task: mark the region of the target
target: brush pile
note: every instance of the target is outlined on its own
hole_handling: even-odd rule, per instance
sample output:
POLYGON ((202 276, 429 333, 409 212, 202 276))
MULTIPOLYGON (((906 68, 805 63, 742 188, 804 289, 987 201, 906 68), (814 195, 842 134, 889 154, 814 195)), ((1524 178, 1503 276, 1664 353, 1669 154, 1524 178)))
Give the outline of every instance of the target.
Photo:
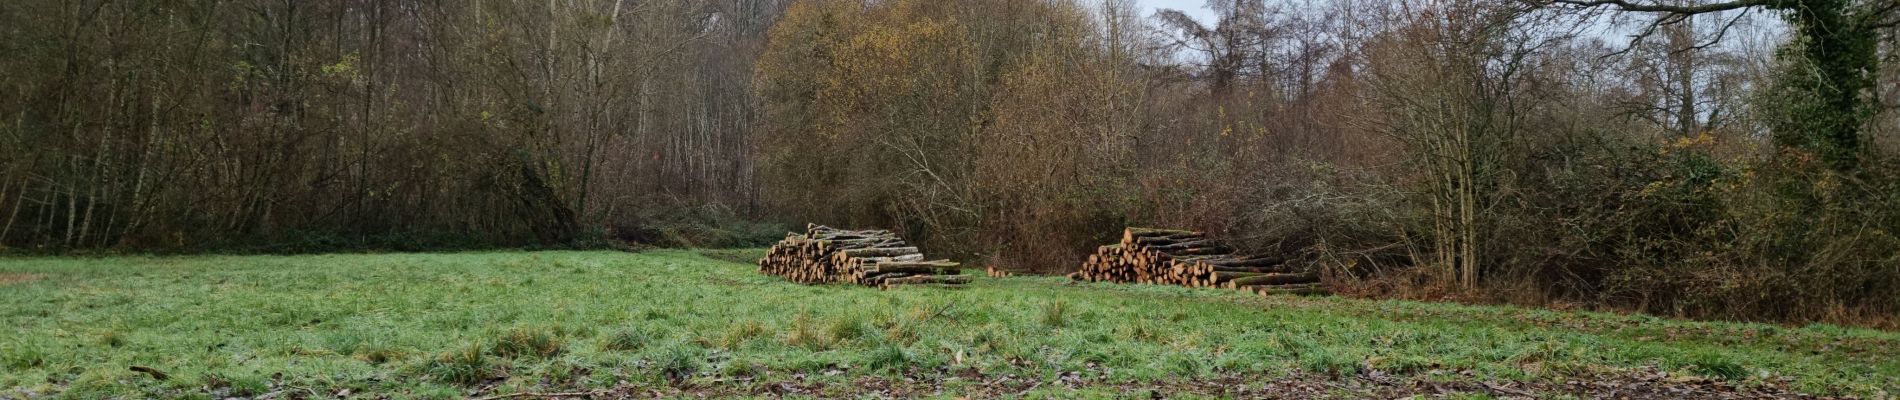
POLYGON ((888 230, 846 230, 811 224, 803 234, 789 232, 785 239, 772 246, 767 255, 758 262, 761 272, 805 284, 849 283, 886 288, 902 285, 956 286, 968 283, 969 278, 961 276, 960 264, 947 260, 927 261, 917 247, 911 246, 888 230))
POLYGON ((1083 264, 1079 271, 1069 275, 1072 279, 1086 281, 1160 284, 1192 287, 1241 289, 1263 294, 1316 294, 1327 293, 1316 273, 1295 271, 1280 258, 1241 255, 1236 253, 1236 249, 1193 231, 1130 227, 1124 230, 1120 243, 1099 247, 1083 264))

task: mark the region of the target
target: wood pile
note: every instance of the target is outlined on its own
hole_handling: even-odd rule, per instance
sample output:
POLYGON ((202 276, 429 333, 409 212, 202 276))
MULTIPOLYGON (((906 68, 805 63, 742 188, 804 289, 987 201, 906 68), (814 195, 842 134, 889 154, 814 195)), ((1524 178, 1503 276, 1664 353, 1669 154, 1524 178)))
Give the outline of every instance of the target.
POLYGON ((833 283, 850 283, 885 288, 904 285, 958 286, 969 282, 967 277, 961 276, 960 264, 947 260, 927 260, 917 247, 911 246, 888 230, 846 230, 811 224, 805 233, 788 233, 787 237, 770 248, 766 256, 758 261, 761 272, 808 284, 833 283))
POLYGON ((991 266, 986 267, 986 276, 993 278, 1002 278, 1012 276, 1008 271, 998 268, 994 265, 989 265, 991 266))
POLYGON ((1241 255, 1232 247, 1193 231, 1132 227, 1125 229, 1119 243, 1099 247, 1070 278, 1083 281, 1159 284, 1206 288, 1223 288, 1245 290, 1263 294, 1322 294, 1327 292, 1316 273, 1296 271, 1281 258, 1241 255))

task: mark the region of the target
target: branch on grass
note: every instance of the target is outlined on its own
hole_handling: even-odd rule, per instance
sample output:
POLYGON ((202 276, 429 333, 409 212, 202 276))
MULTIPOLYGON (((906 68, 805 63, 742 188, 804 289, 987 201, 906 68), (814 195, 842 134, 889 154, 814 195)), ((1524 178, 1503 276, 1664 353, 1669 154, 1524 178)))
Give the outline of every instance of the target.
POLYGON ((129 370, 146 374, 157 380, 167 380, 169 376, 168 374, 154 368, 143 366, 135 366, 129 366, 129 370))
POLYGON ((607 391, 591 391, 589 392, 564 392, 546 393, 526 392, 491 396, 474 399, 475 400, 496 400, 514 398, 550 398, 573 397, 589 397, 602 395, 608 393, 607 391))

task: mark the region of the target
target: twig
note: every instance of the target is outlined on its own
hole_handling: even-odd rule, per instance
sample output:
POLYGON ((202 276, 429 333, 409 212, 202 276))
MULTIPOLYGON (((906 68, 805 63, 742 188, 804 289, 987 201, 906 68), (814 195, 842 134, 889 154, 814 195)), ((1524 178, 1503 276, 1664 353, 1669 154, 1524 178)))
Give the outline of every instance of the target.
POLYGON ((1039 380, 1034 382, 1031 386, 1017 393, 1018 397, 1019 396, 1025 395, 1040 387, 1044 383, 1039 380))
POLYGON ((1477 383, 1489 391, 1495 392, 1499 392, 1511 395, 1526 397, 1535 397, 1534 394, 1524 391, 1507 387, 1493 385, 1489 383, 1481 381, 1477 383))
POLYGON ((955 305, 954 303, 947 305, 942 309, 917 321, 918 324, 920 325, 936 317, 945 315, 953 309, 954 309, 955 305))
POLYGON ((135 366, 137 365, 128 367, 130 371, 145 373, 155 379, 163 381, 168 379, 169 375, 159 370, 150 367, 142 366, 135 366))
POLYGON ((479 398, 473 400, 494 400, 521 397, 549 398, 570 397, 596 396, 607 393, 607 391, 592 391, 588 392, 568 392, 546 393, 526 392, 492 396, 479 398))

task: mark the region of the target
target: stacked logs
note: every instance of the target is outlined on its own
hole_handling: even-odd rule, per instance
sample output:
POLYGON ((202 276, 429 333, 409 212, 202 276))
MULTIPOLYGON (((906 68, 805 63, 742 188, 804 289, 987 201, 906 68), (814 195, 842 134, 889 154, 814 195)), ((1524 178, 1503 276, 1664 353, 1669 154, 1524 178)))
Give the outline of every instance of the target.
POLYGON ((994 265, 989 265, 991 266, 986 267, 986 276, 993 278, 1002 278, 1012 276, 1008 271, 998 268, 994 265))
POLYGON ((1074 280, 1175 285, 1192 287, 1241 289, 1263 294, 1320 294, 1326 292, 1316 273, 1295 271, 1280 258, 1241 255, 1233 248, 1193 231, 1132 227, 1125 229, 1119 243, 1100 247, 1083 264, 1079 271, 1068 275, 1074 280))
POLYGON ((788 233, 787 237, 773 246, 758 263, 762 273, 779 276, 798 283, 814 284, 843 282, 886 288, 902 285, 956 286, 969 282, 967 277, 960 276, 960 264, 947 260, 927 261, 917 247, 910 246, 889 230, 846 230, 811 224, 805 233, 788 233))

